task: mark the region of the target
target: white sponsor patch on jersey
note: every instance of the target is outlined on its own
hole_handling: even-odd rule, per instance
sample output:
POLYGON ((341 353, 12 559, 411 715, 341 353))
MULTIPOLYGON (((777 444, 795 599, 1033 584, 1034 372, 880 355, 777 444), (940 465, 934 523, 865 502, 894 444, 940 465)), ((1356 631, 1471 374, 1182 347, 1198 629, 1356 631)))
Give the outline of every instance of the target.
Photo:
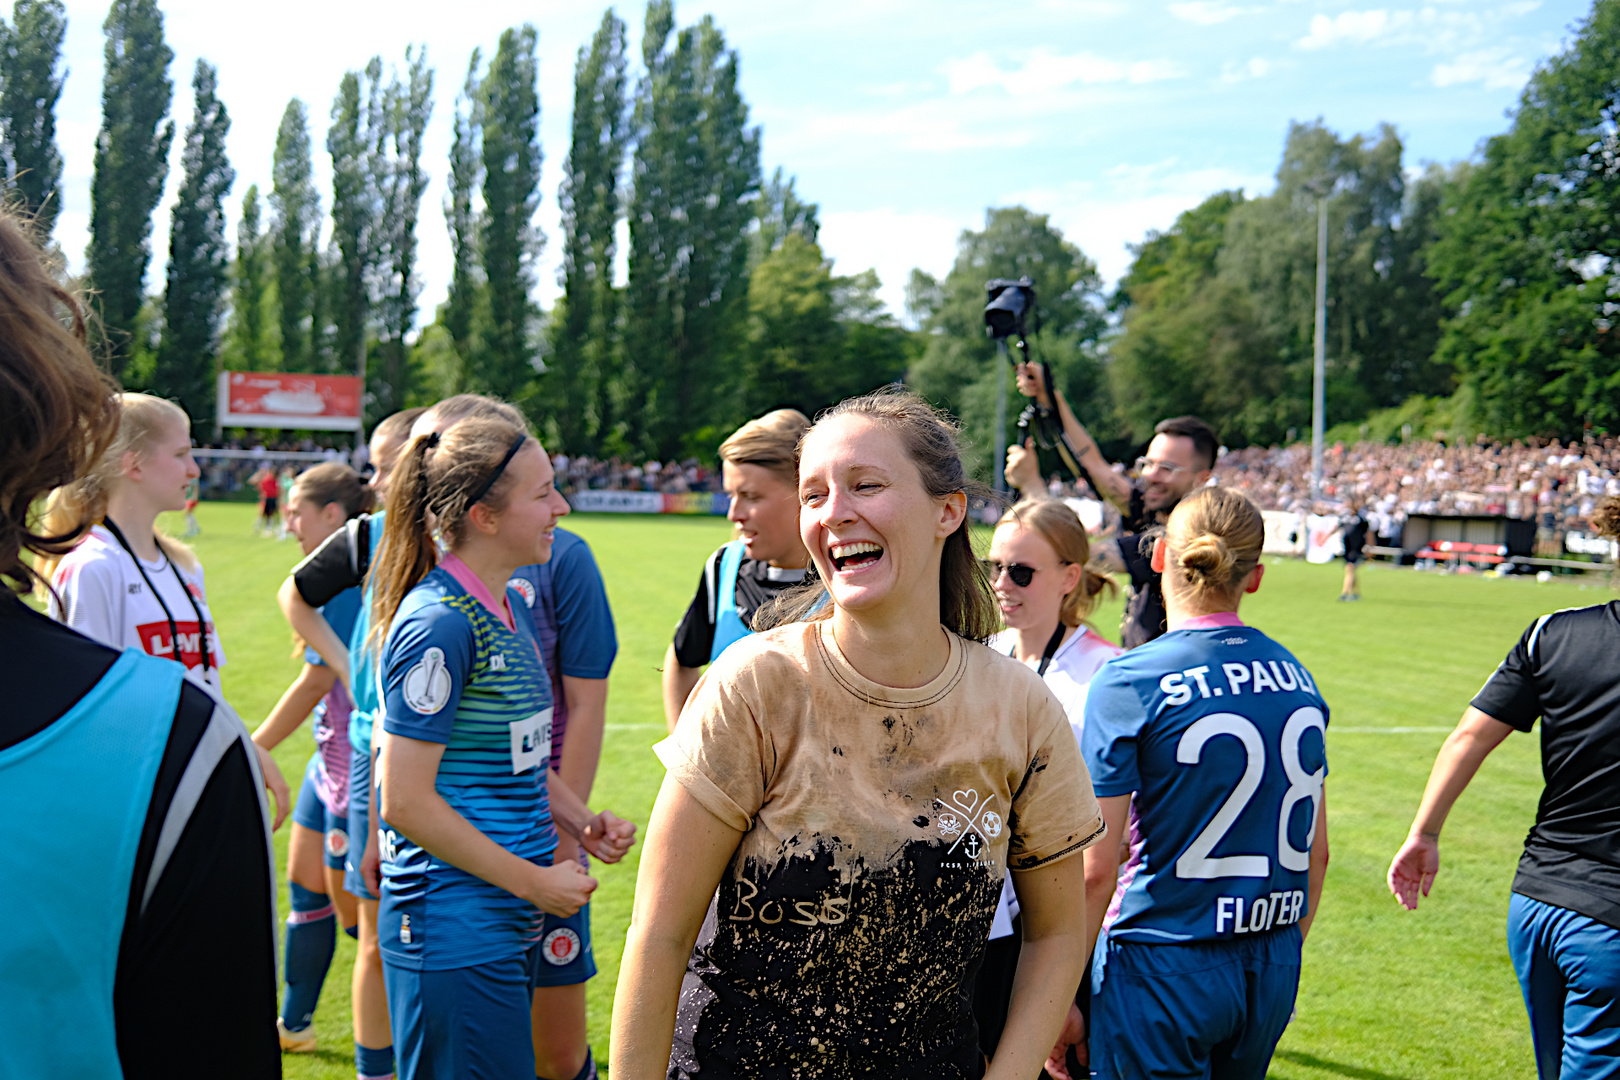
POLYGON ((507 584, 507 589, 517 591, 523 598, 527 607, 532 609, 537 599, 535 587, 529 580, 519 577, 510 578, 507 584))
POLYGON ((431 646, 424 652, 422 660, 408 671, 403 682, 403 696, 409 708, 423 715, 433 715, 441 711, 449 701, 453 690, 453 679, 446 666, 443 650, 431 646))
POLYGON ((562 967, 572 962, 579 956, 581 949, 581 939, 575 931, 564 926, 553 930, 544 937, 542 944, 542 955, 550 965, 562 967))

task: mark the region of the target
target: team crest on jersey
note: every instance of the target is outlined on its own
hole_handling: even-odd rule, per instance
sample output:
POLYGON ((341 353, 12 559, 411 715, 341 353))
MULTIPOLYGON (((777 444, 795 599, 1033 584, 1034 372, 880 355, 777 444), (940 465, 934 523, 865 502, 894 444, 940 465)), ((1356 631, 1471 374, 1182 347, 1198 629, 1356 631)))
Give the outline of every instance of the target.
POLYGON ((512 577, 507 584, 507 588, 518 592, 523 598, 527 607, 532 609, 537 599, 535 587, 529 580, 519 577, 512 577))
POLYGON ((549 964, 561 967, 573 962, 580 954, 582 945, 579 935, 570 928, 562 927, 553 930, 544 937, 542 944, 542 955, 549 964))
POLYGON ((441 711, 449 701, 453 687, 453 680, 447 669, 443 651, 435 646, 425 651, 421 660, 407 672, 403 682, 402 691, 405 702, 414 711, 423 715, 432 715, 441 711))

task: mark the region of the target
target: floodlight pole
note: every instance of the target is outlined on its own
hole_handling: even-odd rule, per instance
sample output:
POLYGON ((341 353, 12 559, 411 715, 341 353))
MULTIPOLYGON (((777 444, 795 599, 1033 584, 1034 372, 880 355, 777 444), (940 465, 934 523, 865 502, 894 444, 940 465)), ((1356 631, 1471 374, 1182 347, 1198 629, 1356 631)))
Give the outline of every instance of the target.
POLYGON ((1006 442, 1006 433, 1008 349, 1005 338, 996 338, 997 386, 994 431, 994 456, 993 490, 1000 496, 1006 492, 1005 468, 1007 447, 1006 442))
POLYGON ((1322 486, 1325 403, 1325 357, 1328 225, 1326 195, 1318 195, 1318 230, 1314 342, 1311 481, 1310 487, 1312 502, 1321 498, 1322 486))

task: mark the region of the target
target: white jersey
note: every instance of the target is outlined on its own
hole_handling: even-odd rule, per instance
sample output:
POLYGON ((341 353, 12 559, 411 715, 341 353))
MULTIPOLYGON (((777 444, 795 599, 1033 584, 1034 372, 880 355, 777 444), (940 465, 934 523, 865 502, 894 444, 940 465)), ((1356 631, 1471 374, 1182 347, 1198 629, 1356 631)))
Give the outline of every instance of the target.
MULTIPOLYGON (((1090 681, 1107 661, 1126 651, 1085 627, 1081 627, 1061 644, 1048 666, 1043 678, 1063 707, 1078 743, 1083 729, 1086 699, 1090 681)), ((1001 899, 988 936, 991 941, 1013 933, 1012 921, 1019 909, 1010 874, 1004 881, 1001 899)), ((1004 654, 1011 653, 1016 643, 1017 631, 1003 630, 988 640, 987 646, 1004 654)), ((1028 667, 1039 668, 1039 659, 1027 662, 1028 667)))
POLYGON ((189 571, 161 555, 156 562, 137 561, 104 526, 98 525, 61 561, 53 577, 49 616, 97 641, 117 649, 136 648, 150 655, 183 661, 189 678, 218 692, 219 668, 226 662, 207 603, 202 570, 189 571), (209 663, 205 673, 202 662, 203 628, 197 623, 199 609, 206 624, 209 663), (178 657, 171 633, 171 617, 179 639, 178 657))

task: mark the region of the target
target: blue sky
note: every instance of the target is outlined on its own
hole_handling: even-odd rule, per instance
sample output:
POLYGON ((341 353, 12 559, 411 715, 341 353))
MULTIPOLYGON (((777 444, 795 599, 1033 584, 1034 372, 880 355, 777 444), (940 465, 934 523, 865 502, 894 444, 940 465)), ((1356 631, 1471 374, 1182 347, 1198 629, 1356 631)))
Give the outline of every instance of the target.
MULTIPOLYGON (((1115 0, 1028 0, 1021 4, 871 0, 833 4, 685 0, 675 10, 682 26, 711 13, 740 54, 743 92, 763 133, 763 165, 796 176, 800 195, 821 205, 822 244, 840 274, 877 268, 885 298, 899 315, 910 268, 947 272, 960 230, 980 226, 986 206, 1020 203, 1048 215, 1114 281, 1130 262, 1126 246, 1221 188, 1269 191, 1289 121, 1320 118, 1342 134, 1394 123, 1406 143, 1408 168, 1468 157, 1482 138, 1501 131, 1529 72, 1566 42, 1571 27, 1590 10, 1587 0, 1436 0, 1427 4, 1196 0, 1156 4, 1115 0)), ((311 110, 313 144, 323 148, 329 108, 341 75, 376 54, 399 64, 407 44, 425 42, 437 74, 435 110, 423 158, 433 177, 420 222, 423 321, 445 296, 450 260, 442 213, 453 101, 475 45, 490 53, 502 28, 527 20, 540 29, 543 177, 539 222, 548 236, 536 294, 547 306, 555 295, 560 235, 555 194, 567 145, 574 59, 601 19, 601 6, 501 0, 445 3, 284 0, 271 6, 168 0, 162 4, 174 62, 176 128, 182 133, 191 116, 190 76, 199 55, 219 67, 221 95, 234 120, 228 150, 239 177, 231 199, 231 232, 248 183, 267 191, 276 126, 290 96, 301 97, 311 110)), ((100 115, 104 5, 68 1, 67 82, 57 115, 66 182, 57 237, 75 268, 84 263, 94 142, 100 115)), ((156 217, 148 291, 161 289, 169 210, 178 186, 181 137, 177 135, 167 193, 156 217)), ((631 28, 631 55, 638 58, 642 7, 616 9, 631 28)), ((324 151, 314 163, 323 192, 330 188, 324 151)))

